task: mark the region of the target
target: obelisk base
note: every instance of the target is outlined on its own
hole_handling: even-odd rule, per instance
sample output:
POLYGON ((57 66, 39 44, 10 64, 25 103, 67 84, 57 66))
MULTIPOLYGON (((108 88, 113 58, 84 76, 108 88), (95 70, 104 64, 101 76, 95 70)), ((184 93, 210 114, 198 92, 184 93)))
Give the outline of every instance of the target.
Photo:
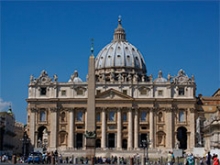
POLYGON ((94 161, 95 153, 95 139, 91 139, 87 138, 86 141, 86 156, 90 161, 91 163, 89 164, 94 165, 95 163, 95 159, 94 161))

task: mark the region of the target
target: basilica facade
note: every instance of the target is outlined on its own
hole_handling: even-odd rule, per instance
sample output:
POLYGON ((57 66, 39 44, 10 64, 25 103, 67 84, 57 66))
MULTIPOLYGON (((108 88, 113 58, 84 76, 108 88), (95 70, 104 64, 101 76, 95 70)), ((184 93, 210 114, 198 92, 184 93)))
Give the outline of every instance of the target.
POLYGON ((152 75, 148 75, 146 65, 144 58, 138 49, 126 40, 126 35, 125 30, 122 26, 121 19, 118 19, 118 25, 114 32, 112 41, 108 44, 95 56, 93 52, 93 45, 91 48, 91 54, 89 58, 89 70, 85 82, 80 78, 77 71, 72 74, 67 82, 59 82, 57 74, 50 77, 44 69, 41 73, 39 77, 30 76, 30 82, 28 86, 27 111, 27 130, 32 144, 34 148, 43 148, 49 151, 57 150, 64 153, 83 153, 86 149, 86 139, 84 135, 86 131, 94 131, 96 135, 95 142, 96 154, 105 154, 113 151, 116 152, 134 154, 141 150, 141 145, 143 140, 147 141, 149 152, 164 152, 176 148, 188 151, 192 151, 195 145, 195 140, 196 96, 195 98, 196 85, 193 74, 189 78, 183 69, 176 71, 177 76, 169 75, 164 76, 160 70, 154 79, 152 75))

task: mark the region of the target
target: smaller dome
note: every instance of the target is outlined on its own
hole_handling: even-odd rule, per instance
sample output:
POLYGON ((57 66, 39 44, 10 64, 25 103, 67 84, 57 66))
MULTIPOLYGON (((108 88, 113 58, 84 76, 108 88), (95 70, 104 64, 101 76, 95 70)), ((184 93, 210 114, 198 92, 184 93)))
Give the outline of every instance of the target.
POLYGON ((74 83, 77 83, 84 82, 80 79, 82 78, 77 77, 76 76, 73 80, 74 83))
POLYGON ((158 78, 157 78, 153 81, 156 83, 163 83, 167 82, 167 79, 164 78, 161 70, 158 72, 158 78))
POLYGON ((76 69, 73 74, 72 73, 71 77, 68 82, 80 83, 83 82, 79 76, 78 78, 78 72, 76 69))

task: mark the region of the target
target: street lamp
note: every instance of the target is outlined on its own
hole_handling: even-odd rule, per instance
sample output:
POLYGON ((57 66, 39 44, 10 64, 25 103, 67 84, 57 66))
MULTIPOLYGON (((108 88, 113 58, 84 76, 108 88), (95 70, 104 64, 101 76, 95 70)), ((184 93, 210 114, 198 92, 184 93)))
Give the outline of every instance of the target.
POLYGON ((27 149, 28 144, 30 143, 30 138, 29 140, 26 130, 23 135, 23 138, 21 140, 23 144, 23 150, 24 160, 25 160, 28 152, 27 149))
POLYGON ((146 161, 145 154, 145 149, 147 146, 147 142, 144 138, 141 142, 140 147, 142 147, 144 150, 144 165, 145 165, 146 161))
POLYGON ((148 154, 148 149, 150 142, 150 141, 146 135, 146 139, 144 139, 142 140, 140 145, 144 150, 144 165, 146 165, 146 161, 148 164, 149 159, 148 154), (147 149, 146 154, 146 159, 145 156, 145 147, 147 149))

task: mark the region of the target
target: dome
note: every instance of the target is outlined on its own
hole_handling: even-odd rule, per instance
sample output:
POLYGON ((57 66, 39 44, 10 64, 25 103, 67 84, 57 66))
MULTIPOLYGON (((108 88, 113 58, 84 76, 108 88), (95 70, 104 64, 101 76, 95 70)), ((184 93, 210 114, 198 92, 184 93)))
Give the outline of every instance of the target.
POLYGON ((121 19, 119 18, 118 22, 118 26, 115 30, 112 42, 106 45, 98 54, 96 58, 95 63, 96 76, 102 75, 103 78, 103 73, 106 78, 107 77, 106 81, 110 80, 108 78, 112 72, 113 73, 114 73, 116 78, 120 73, 123 77, 124 76, 132 75, 130 76, 138 75, 139 78, 143 77, 143 75, 146 75, 146 67, 144 59, 140 51, 133 45, 126 40, 126 36, 125 31, 122 26, 121 23, 121 19))
POLYGON ((158 76, 159 77, 154 80, 155 83, 166 83, 167 81, 168 80, 164 78, 162 72, 163 71, 159 71, 158 76))
POLYGON ((78 72, 76 69, 73 74, 72 73, 71 77, 68 82, 80 83, 83 82, 79 76, 78 78, 78 72))

